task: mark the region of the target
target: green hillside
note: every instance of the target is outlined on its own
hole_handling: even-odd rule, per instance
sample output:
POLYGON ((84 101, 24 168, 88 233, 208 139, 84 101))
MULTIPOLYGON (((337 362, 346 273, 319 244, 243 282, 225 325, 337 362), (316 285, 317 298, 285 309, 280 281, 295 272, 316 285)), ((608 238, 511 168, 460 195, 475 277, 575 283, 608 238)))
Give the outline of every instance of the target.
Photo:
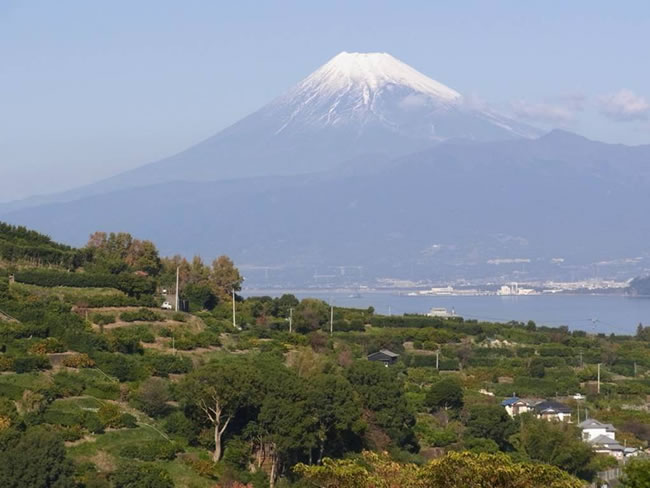
POLYGON ((0 268, 0 460, 0 476, 5 486, 24 487, 24 480, 57 480, 29 486, 125 488, 138 487, 382 487, 466 487, 469 480, 494 488, 525 487, 576 488, 596 479, 598 471, 619 465, 613 457, 596 454, 581 439, 575 424, 543 421, 530 414, 509 418, 500 402, 511 395, 559 401, 571 408, 575 421, 589 416, 614 425, 621 443, 644 450, 650 441, 650 415, 646 409, 650 386, 650 329, 640 327, 637 336, 605 336, 530 323, 496 323, 409 315, 384 317, 373 310, 335 307, 330 325, 330 304, 314 299, 297 300, 295 296, 236 298, 236 324, 233 328, 231 290, 240 288, 243 277, 225 255, 208 265, 200 259, 161 258, 153 244, 125 234, 94 234, 85 248, 71 249, 54 243, 29 231, 10 228, 1 238, 10 242, 69 252, 80 258, 73 270, 30 261, 3 261, 0 268), (189 313, 162 309, 159 304, 172 298, 177 268, 180 276, 180 298, 189 313), (369 354, 386 349, 398 355, 390 366, 367 360, 369 354), (16 280, 9 284, 9 269, 16 280))

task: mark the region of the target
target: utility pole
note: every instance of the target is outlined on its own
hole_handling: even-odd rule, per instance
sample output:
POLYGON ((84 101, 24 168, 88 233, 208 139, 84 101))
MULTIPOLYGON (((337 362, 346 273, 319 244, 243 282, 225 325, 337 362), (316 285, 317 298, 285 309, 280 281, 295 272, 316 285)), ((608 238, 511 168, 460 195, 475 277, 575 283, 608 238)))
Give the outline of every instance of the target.
POLYGON ((600 375, 601 363, 598 363, 597 368, 597 393, 600 394, 601 386, 600 375))
POLYGON ((179 268, 181 267, 177 267, 176 274, 176 290, 175 307, 175 311, 178 312, 179 304, 179 268))
POLYGON ((638 376, 637 375, 637 364, 635 360, 634 365, 634 377, 638 376))
POLYGON ((439 368, 439 350, 437 350, 436 353, 436 370, 440 369, 439 368))
POLYGON ((333 321, 334 309, 333 305, 331 305, 330 310, 330 336, 334 335, 333 334, 333 321))
POLYGON ((289 332, 292 333, 292 320, 293 308, 290 308, 289 321, 289 332))
POLYGON ((580 351, 580 367, 583 367, 583 353, 584 352, 580 351))
POLYGON ((232 291, 232 312, 233 322, 233 326, 236 330, 237 327, 236 322, 236 309, 235 294, 235 290, 233 286, 232 291))

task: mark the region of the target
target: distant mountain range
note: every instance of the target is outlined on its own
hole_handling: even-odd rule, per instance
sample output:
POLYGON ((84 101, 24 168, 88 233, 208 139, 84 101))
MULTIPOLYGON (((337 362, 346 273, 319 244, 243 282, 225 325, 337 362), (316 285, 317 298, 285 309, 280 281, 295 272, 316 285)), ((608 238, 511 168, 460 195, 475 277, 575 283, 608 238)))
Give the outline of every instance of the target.
POLYGON ((33 227, 67 243, 82 244, 93 230, 125 230, 158 243, 164 253, 199 253, 206 257, 226 252, 242 265, 274 269, 285 283, 306 284, 312 274, 338 266, 360 269, 361 280, 384 276, 442 279, 512 273, 549 276, 595 262, 646 256, 650 227, 646 214, 650 204, 650 146, 631 147, 594 142, 560 130, 540 137, 540 131, 485 109, 474 108, 457 92, 425 76, 387 54, 341 53, 278 99, 211 138, 179 154, 71 192, 0 206, 0 219, 33 227), (493 262, 519 262, 515 268, 501 268, 493 262))

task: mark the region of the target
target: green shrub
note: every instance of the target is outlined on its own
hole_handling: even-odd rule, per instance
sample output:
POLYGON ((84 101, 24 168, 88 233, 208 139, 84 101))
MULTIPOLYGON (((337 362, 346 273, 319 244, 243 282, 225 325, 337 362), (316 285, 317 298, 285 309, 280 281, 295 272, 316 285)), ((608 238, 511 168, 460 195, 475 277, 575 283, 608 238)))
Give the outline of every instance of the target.
POLYGON ((8 383, 0 383, 0 398, 6 398, 17 401, 21 398, 23 393, 25 390, 24 388, 17 385, 12 384, 8 383))
POLYGON ((14 371, 17 373, 23 373, 32 371, 41 370, 51 369, 51 365, 49 360, 47 357, 35 355, 36 356, 26 356, 18 357, 14 358, 13 365, 14 371))
POLYGON ((155 281, 149 277, 145 277, 130 273, 111 274, 93 273, 74 273, 50 269, 35 268, 21 270, 15 273, 15 278, 18 282, 47 287, 61 286, 83 288, 95 287, 102 288, 115 288, 124 292, 128 295, 138 298, 143 295, 152 295, 155 290, 155 281))
POLYGON ((132 415, 127 413, 123 413, 119 418, 119 425, 120 427, 132 429, 137 427, 137 418, 132 415))
POLYGON ((141 442, 137 444, 131 444, 124 447, 120 450, 120 456, 129 459, 138 459, 144 461, 167 460, 172 460, 176 457, 176 453, 182 451, 175 443, 159 441, 149 441, 147 442, 141 442))
POLYGON ((166 377, 170 374, 181 374, 190 372, 192 369, 192 362, 190 358, 179 355, 170 355, 158 353, 149 353, 144 356, 144 363, 151 369, 154 376, 166 377))
POLYGON ((125 311, 120 314, 120 320, 126 322, 142 321, 147 322, 153 322, 164 321, 165 317, 158 313, 148 309, 144 308, 139 309, 134 311, 125 311))
POLYGON ((185 440, 190 443, 194 443, 196 441, 199 431, 194 423, 189 419, 180 411, 176 411, 167 416, 163 424, 165 431, 171 435, 177 436, 185 440))
POLYGON ((115 322, 116 318, 115 314, 99 313, 94 313, 90 315, 90 320, 94 323, 98 325, 107 325, 115 322))
POLYGON ((98 368, 106 374, 115 377, 120 381, 136 381, 147 377, 147 372, 140 361, 137 357, 118 353, 111 353, 99 352, 93 356, 98 368))
POLYGON ((167 488, 173 488, 174 484, 172 479, 168 473, 162 468, 158 466, 150 464, 126 464, 118 468, 112 476, 112 479, 114 488, 135 488, 144 487, 167 488))

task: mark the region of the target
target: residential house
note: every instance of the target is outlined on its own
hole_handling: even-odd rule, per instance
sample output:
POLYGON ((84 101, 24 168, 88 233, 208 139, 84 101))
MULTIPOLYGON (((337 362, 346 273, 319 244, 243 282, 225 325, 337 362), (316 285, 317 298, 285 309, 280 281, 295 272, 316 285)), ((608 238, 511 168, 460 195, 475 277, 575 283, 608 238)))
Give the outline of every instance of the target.
POLYGON ((507 413, 512 417, 527 412, 533 412, 539 418, 545 419, 550 421, 555 420, 565 422, 571 422, 571 408, 561 403, 551 400, 525 399, 517 398, 513 393, 513 397, 506 399, 500 404, 505 408, 507 413))
POLYGON ((612 424, 605 424, 600 422, 595 419, 588 419, 577 425, 582 431, 582 438, 584 442, 589 442, 601 436, 606 436, 616 441, 616 430, 612 424))
POLYGON ((396 362, 399 358, 399 354, 393 353, 391 350, 383 349, 379 351, 371 354, 366 357, 370 361, 375 361, 380 362, 387 366, 396 362))
POLYGON ((571 422, 572 411, 570 407, 557 401, 547 400, 534 405, 533 409, 537 416, 537 417, 551 421, 571 422))
POLYGON ((622 445, 615 439, 616 435, 616 430, 612 424, 608 424, 602 423, 594 419, 588 419, 578 424, 582 431, 582 440, 590 444, 595 452, 612 456, 619 460, 623 460, 628 457, 637 456, 639 452, 636 448, 626 447, 622 445))
POLYGON ((528 402, 517 397, 513 395, 513 397, 507 399, 501 402, 501 404, 505 409, 509 416, 514 417, 518 415, 532 410, 532 408, 528 402))

